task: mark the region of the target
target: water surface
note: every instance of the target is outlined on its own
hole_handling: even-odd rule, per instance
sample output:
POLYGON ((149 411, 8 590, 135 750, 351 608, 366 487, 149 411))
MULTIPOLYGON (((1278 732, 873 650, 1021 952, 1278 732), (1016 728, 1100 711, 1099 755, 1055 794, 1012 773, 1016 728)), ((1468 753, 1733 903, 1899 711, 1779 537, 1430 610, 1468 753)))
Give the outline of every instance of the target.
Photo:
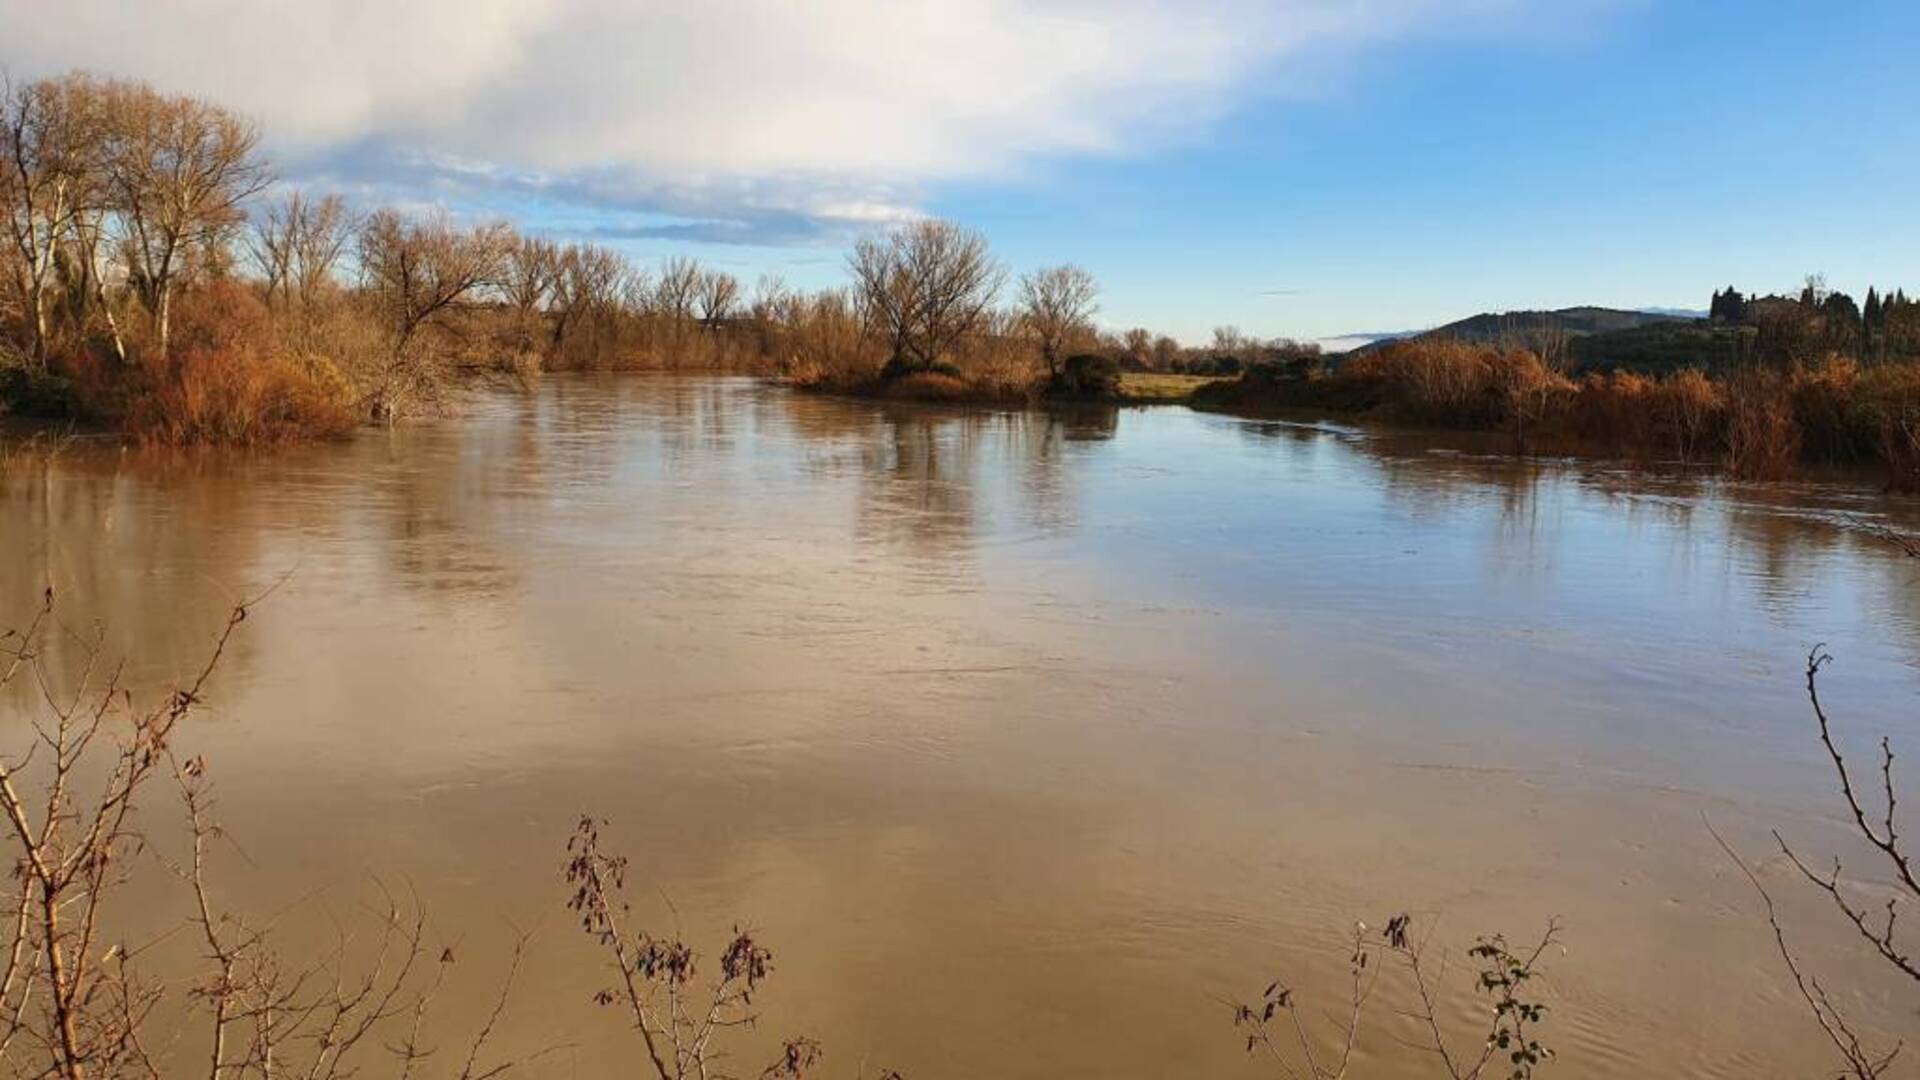
MULTIPOLYGON (((936 410, 805 397, 744 379, 551 378, 531 394, 484 401, 462 417, 279 454, 160 456, 87 443, 1 481, 0 622, 19 623, 50 581, 71 627, 98 622, 137 680, 152 685, 201 659, 227 603, 285 579, 246 625, 191 736, 213 763, 224 818, 243 852, 221 867, 230 899, 251 910, 351 910, 369 878, 411 883, 462 957, 449 1015, 485 1002, 516 925, 536 940, 504 1035, 509 1045, 568 1044, 553 1072, 610 1076, 633 1063, 616 1014, 588 1001, 605 979, 562 908, 563 841, 581 813, 607 818, 606 841, 634 857, 637 915, 710 941, 735 920, 755 925, 778 958, 758 1047, 789 1031, 819 1036, 841 1075, 886 1064, 915 1077, 1256 1076, 1221 1003, 1284 976, 1307 1000, 1338 1008, 1349 928, 1407 909, 1454 947, 1495 929, 1523 937, 1558 916, 1568 951, 1551 959, 1553 1074, 1568 1077, 1780 1075, 1822 1063, 1817 1030, 1795 1010, 1749 890, 1712 843, 1704 818, 1761 859, 1768 826, 1850 856, 1798 683, 1809 646, 1829 643, 1831 704, 1859 745, 1882 729, 1912 746, 1920 654, 1920 565, 1861 529, 1915 523, 1914 508, 1859 485, 1756 487, 1586 463, 1521 462, 1404 436, 1161 410, 1055 415, 936 410)), ((1811 958, 1879 1016, 1885 987, 1769 860, 1811 958)), ((1356 1073, 1389 1077, 1430 1072, 1387 980, 1356 1073)), ((1480 1004, 1459 992, 1446 1015, 1467 1041, 1480 1004)))

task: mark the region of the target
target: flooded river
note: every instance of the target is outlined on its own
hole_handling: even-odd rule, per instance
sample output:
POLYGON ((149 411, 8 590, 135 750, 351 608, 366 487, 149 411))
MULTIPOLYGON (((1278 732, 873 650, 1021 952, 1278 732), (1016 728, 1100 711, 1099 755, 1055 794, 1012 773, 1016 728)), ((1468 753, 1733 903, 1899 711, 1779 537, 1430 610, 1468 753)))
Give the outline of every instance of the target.
MULTIPOLYGON (((1405 910, 1454 952, 1444 1018, 1466 1043, 1481 1012, 1459 952, 1485 931, 1525 939, 1557 916, 1566 946, 1547 957, 1553 1077, 1802 1075, 1823 1062, 1818 1031, 1796 1008, 1750 888, 1711 841, 1708 820, 1762 865, 1812 962, 1871 1019, 1898 1026, 1881 981, 1767 852, 1766 829, 1853 859, 1800 686, 1807 649, 1827 643, 1829 707, 1860 749, 1880 730, 1920 747, 1920 565, 1861 527, 1920 524, 1915 508, 1860 485, 1751 486, 1588 463, 1519 462, 1398 435, 1160 410, 1058 416, 933 410, 806 397, 745 379, 557 378, 447 420, 272 454, 165 457, 84 442, 0 482, 0 624, 22 623, 49 582, 69 626, 99 625, 137 683, 154 686, 201 660, 231 600, 282 582, 243 627, 188 738, 207 756, 236 852, 221 855, 222 896, 251 912, 283 912, 294 941, 354 912, 372 880, 410 885, 460 959, 440 1009, 454 1026, 488 1002, 517 926, 534 939, 501 1036, 507 1046, 561 1045, 546 1073, 626 1075, 636 1059, 617 1012, 589 1000, 608 978, 564 907, 564 842, 582 813, 604 818, 603 842, 631 856, 635 918, 710 945, 736 920, 756 927, 777 958, 749 1061, 788 1032, 819 1037, 836 1077, 890 1066, 920 1077, 1262 1077, 1222 1003, 1286 979, 1318 1022, 1341 1007, 1349 930, 1405 910)), ((1431 1075, 1396 974, 1383 981, 1354 1075, 1431 1075)))

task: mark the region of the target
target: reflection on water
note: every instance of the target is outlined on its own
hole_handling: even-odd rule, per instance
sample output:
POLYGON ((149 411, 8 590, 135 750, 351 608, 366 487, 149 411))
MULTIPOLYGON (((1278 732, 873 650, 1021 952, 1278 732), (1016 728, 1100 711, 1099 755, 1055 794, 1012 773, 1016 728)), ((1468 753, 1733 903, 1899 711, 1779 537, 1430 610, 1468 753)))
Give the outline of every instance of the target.
MULTIPOLYGON (((863 1057, 927 1076, 1252 1075, 1216 1001, 1284 973, 1305 992, 1337 994, 1347 925, 1406 907, 1440 913, 1455 936, 1564 918, 1572 952, 1553 969, 1562 1076, 1746 1075, 1819 1060, 1701 814, 1751 847, 1776 823, 1820 842, 1834 827, 1795 682, 1807 646, 1830 643, 1835 707, 1860 734, 1920 735, 1907 707, 1920 689, 1920 568, 1861 532, 1862 521, 1915 525, 1914 508, 1861 487, 1750 487, 1601 465, 1514 460, 1409 435, 1204 416, 1180 410, 992 414, 806 398, 740 379, 557 379, 457 420, 270 455, 159 457, 90 444, 0 481, 0 610, 22 616, 51 582, 72 628, 97 623, 153 683, 196 662, 230 600, 286 579, 237 641, 201 728, 229 821, 253 857, 228 869, 247 907, 272 911, 318 885, 404 875, 476 957, 508 918, 543 935, 509 1039, 574 1044, 571 1071, 611 1075, 619 1021, 585 1004, 598 983, 559 908, 559 848, 578 813, 594 811, 696 934, 750 918, 780 954, 768 1033, 814 1032, 849 1070, 863 1057)), ((1364 1074, 1412 1075, 1425 1064, 1386 1015, 1364 1074)), ((1847 964, 1841 944, 1808 931, 1818 959, 1847 964)))

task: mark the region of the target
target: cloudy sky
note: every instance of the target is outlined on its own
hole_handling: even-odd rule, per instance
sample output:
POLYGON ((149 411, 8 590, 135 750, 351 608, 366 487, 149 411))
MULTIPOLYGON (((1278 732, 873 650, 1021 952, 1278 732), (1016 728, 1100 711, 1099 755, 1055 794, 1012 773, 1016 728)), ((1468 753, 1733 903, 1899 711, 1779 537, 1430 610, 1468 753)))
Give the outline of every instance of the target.
POLYGON ((528 229, 613 243, 644 259, 685 251, 749 277, 769 272, 806 286, 836 281, 847 238, 922 213, 981 227, 1016 270, 1069 259, 1090 267, 1106 286, 1103 322, 1164 328, 1194 340, 1226 322, 1256 334, 1312 337, 1427 326, 1480 310, 1592 303, 1700 307, 1716 285, 1780 290, 1819 270, 1838 288, 1919 282, 1920 4, 1804 0, 956 0, 0 0, 0 64, 16 79, 81 67, 206 96, 257 118, 284 178, 366 200, 512 218, 528 229))

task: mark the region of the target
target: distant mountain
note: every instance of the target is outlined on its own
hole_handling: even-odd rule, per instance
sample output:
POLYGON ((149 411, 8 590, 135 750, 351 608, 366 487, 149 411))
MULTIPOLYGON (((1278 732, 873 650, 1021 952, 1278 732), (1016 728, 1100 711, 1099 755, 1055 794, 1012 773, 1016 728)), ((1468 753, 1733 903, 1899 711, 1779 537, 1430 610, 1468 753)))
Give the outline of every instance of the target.
POLYGON ((1380 347, 1394 340, 1422 340, 1445 339, 1485 342, 1524 340, 1544 332, 1580 337, 1634 329, 1663 323, 1686 322, 1704 318, 1704 313, 1680 309, 1623 310, 1594 306, 1579 306, 1548 311, 1534 310, 1479 314, 1429 330, 1403 334, 1377 336, 1354 351, 1363 351, 1380 347))
POLYGON ((1415 335, 1420 331, 1375 331, 1371 332, 1358 332, 1316 339, 1326 352, 1335 353, 1347 352, 1377 343, 1382 343, 1415 335))

